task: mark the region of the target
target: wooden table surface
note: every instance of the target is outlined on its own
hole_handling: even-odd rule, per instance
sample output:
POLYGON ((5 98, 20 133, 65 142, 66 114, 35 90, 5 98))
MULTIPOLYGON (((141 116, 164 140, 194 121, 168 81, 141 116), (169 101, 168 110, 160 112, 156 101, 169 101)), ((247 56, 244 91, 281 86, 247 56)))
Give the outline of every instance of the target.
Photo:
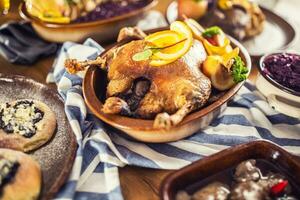
MULTIPOLYGON (((160 170, 148 169, 137 167, 127 166, 120 169, 120 177, 122 190, 125 200, 155 200, 159 199, 159 188, 162 181, 172 170, 160 170)), ((0 73, 13 74, 21 75, 33 78, 33 79, 43 83, 45 83, 46 77, 52 65, 54 58, 54 56, 42 59, 33 65, 29 66, 19 65, 10 64, 0 56, 0 73)), ((7 22, 11 20, 20 20, 17 10, 18 4, 22 0, 12 0, 11 10, 8 15, 4 16, 0 16, 0 25, 7 22)), ((164 13, 167 6, 172 0, 160 0, 158 5, 157 5, 156 9, 164 13)), ((255 79, 257 72, 255 68, 252 70, 250 79, 255 79)), ((51 87, 55 87, 55 85, 51 85, 51 87)))

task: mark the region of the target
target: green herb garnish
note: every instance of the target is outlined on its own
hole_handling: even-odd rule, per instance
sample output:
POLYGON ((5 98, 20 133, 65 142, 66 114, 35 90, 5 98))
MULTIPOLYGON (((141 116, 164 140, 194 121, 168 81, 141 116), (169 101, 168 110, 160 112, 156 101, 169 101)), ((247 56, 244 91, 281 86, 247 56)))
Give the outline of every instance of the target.
POLYGON ((242 61, 241 57, 238 56, 234 58, 234 62, 231 69, 232 73, 232 76, 235 83, 238 83, 243 81, 247 79, 247 75, 249 70, 247 68, 245 65, 246 64, 242 61))
POLYGON ((168 45, 163 47, 152 47, 146 46, 144 50, 141 52, 139 52, 133 55, 132 58, 135 61, 144 61, 150 59, 150 57, 154 54, 159 51, 176 45, 188 39, 185 39, 187 38, 183 39, 173 44, 168 45))
POLYGON ((145 49, 144 51, 134 54, 132 58, 134 61, 142 61, 147 60, 153 55, 153 51, 150 49, 145 49))
POLYGON ((212 27, 205 29, 203 33, 202 34, 203 37, 207 37, 210 38, 214 36, 215 35, 221 34, 222 32, 221 28, 220 28, 217 26, 212 26, 212 27))

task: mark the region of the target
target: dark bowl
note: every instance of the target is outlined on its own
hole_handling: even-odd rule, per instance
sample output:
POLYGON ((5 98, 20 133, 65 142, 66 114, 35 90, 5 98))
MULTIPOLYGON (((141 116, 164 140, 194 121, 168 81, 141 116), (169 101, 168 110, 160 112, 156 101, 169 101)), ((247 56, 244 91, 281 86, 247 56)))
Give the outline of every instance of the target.
POLYGON ((202 159, 169 175, 163 182, 161 186, 160 194, 161 200, 174 200, 178 191, 182 190, 191 191, 193 192, 213 181, 231 181, 232 172, 233 168, 241 162, 250 159, 254 159, 258 160, 266 166, 270 167, 274 171, 285 175, 291 184, 294 192, 298 195, 300 195, 300 159, 284 150, 280 147, 273 143, 267 141, 261 140, 244 144, 229 148, 211 156, 202 159))
MULTIPOLYGON (((112 115, 106 114, 101 111, 104 101, 107 82, 106 79, 106 73, 97 67, 90 67, 85 76, 83 83, 83 92, 86 104, 94 115, 108 124, 126 133, 130 136, 140 141, 157 143, 164 142, 176 141, 191 135, 197 131, 206 127, 210 124, 212 120, 218 116, 224 109, 227 105, 227 103, 237 92, 245 82, 240 82, 227 91, 216 101, 206 106, 201 109, 190 114, 184 118, 182 122, 177 125, 172 127, 168 130, 163 129, 153 128, 153 124, 154 120, 147 120, 127 117, 119 115, 112 115)), ((240 55, 250 72, 251 70, 251 60, 249 55, 245 48, 240 43, 231 37, 230 39, 234 47, 238 46, 240 49, 240 55)), ((124 42, 120 43, 116 43, 110 48, 124 44, 124 42)), ((160 30, 166 30, 164 29, 158 29, 147 32, 149 33, 160 30)), ((109 49, 108 49, 99 56, 103 56, 109 49)))

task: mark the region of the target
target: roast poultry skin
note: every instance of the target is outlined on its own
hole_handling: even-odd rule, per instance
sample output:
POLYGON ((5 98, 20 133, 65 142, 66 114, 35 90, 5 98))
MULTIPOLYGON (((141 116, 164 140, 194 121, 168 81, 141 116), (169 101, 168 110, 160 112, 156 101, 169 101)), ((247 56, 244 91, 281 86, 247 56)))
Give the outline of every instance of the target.
MULTIPOLYGON (((154 119, 154 127, 167 129, 181 122, 186 115, 204 105, 210 97, 211 89, 211 84, 210 79, 203 74, 200 69, 202 63, 207 57, 205 49, 200 41, 194 39, 193 44, 187 53, 179 59, 169 64, 158 67, 150 66, 149 60, 139 61, 134 61, 132 58, 135 53, 142 52, 147 44, 146 40, 141 39, 134 40, 118 48, 112 49, 102 56, 91 62, 87 62, 87 64, 97 64, 102 65, 102 68, 106 69, 108 73, 107 97, 102 109, 103 112, 109 114, 120 114, 139 118, 150 119, 154 119)), ((67 68, 73 65, 73 68, 79 68, 85 63, 74 60, 70 60, 65 63, 67 68)))

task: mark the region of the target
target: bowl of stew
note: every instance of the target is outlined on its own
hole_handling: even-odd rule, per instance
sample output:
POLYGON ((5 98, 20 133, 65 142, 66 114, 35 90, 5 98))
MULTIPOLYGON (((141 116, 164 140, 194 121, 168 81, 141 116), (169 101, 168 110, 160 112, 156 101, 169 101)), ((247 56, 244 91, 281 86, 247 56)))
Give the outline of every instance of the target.
POLYGON ((86 15, 87 16, 77 18, 76 20, 66 24, 62 24, 58 23, 44 21, 32 15, 27 11, 26 6, 24 2, 20 4, 19 9, 19 13, 22 18, 26 20, 31 22, 31 24, 40 37, 41 37, 47 41, 61 43, 66 41, 81 42, 87 38, 92 38, 99 42, 108 42, 116 38, 120 29, 127 26, 132 26, 136 25, 139 20, 151 9, 157 4, 157 0, 140 0, 135 3, 129 3, 125 6, 119 6, 118 4, 114 4, 113 1, 108 1, 107 3, 101 4, 94 10, 86 15))
POLYGON ((164 180, 161 186, 160 194, 161 200, 207 200, 211 199, 238 200, 244 199, 257 200, 298 200, 300 195, 300 161, 299 157, 288 152, 275 144, 265 140, 259 140, 246 143, 220 151, 220 152, 202 159, 170 174, 164 180))

